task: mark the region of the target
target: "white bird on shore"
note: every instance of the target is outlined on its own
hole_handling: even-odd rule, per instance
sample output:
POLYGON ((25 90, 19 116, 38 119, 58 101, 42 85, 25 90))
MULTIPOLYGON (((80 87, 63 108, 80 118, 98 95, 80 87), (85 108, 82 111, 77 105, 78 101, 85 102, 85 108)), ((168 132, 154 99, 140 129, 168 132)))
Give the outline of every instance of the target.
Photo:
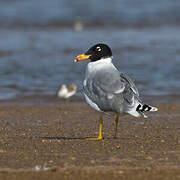
POLYGON ((91 107, 100 112, 99 125, 99 134, 97 138, 87 138, 93 140, 98 140, 102 139, 102 126, 103 120, 102 116, 103 112, 114 112, 116 115, 115 123, 116 123, 115 135, 115 139, 117 135, 117 130, 119 118, 119 115, 125 114, 129 114, 135 117, 141 117, 139 116, 147 117, 143 112, 150 111, 157 111, 158 109, 149 105, 143 103, 140 99, 138 91, 133 81, 125 74, 121 72, 116 68, 112 62, 112 52, 110 48, 105 44, 96 44, 87 51, 86 53, 78 55, 74 60, 74 63, 84 59, 88 59, 92 60, 88 64, 86 70, 86 74, 85 79, 83 83, 83 93, 85 96, 86 101, 91 107))
POLYGON ((72 84, 68 86, 64 84, 63 83, 57 93, 57 97, 67 99, 74 95, 75 94, 77 89, 77 85, 73 83, 72 84))

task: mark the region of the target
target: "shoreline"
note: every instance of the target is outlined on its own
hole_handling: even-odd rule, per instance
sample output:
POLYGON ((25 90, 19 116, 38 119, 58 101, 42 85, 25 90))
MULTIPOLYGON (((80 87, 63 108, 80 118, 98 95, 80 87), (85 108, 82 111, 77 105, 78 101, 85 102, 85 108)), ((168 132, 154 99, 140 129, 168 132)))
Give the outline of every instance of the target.
MULTIPOLYGON (((25 104, 23 105, 30 104, 50 104, 69 103, 85 103, 83 96, 74 96, 68 99, 64 99, 56 97, 56 95, 32 95, 28 96, 20 96, 12 98, 2 99, 0 100, 0 104, 25 104)), ((178 94, 168 94, 166 95, 139 95, 141 96, 141 100, 145 103, 160 104, 180 104, 180 95, 178 94)))

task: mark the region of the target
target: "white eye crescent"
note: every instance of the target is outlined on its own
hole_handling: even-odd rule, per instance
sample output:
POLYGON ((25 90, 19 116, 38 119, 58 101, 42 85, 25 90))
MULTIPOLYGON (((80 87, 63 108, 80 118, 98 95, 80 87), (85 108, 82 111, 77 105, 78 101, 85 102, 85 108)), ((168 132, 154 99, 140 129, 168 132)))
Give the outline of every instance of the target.
POLYGON ((96 48, 97 51, 101 51, 101 49, 99 46, 97 47, 96 48))

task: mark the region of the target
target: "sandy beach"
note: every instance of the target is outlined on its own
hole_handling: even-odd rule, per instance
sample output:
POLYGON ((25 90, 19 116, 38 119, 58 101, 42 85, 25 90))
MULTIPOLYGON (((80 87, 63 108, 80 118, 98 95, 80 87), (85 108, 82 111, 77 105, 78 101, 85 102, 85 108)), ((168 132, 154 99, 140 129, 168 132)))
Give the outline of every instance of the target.
POLYGON ((180 138, 180 116, 179 112, 180 104, 152 104, 159 108, 158 113, 149 113, 148 119, 140 118, 134 118, 130 116, 121 117, 118 130, 118 139, 113 139, 114 131, 114 121, 113 117, 106 116, 103 126, 103 133, 104 139, 101 141, 94 141, 86 140, 86 137, 95 137, 97 134, 97 127, 98 113, 89 108, 82 99, 76 99, 68 101, 59 100, 53 97, 40 98, 24 98, 12 100, 5 100, 0 103, 0 153, 1 157, 0 164, 0 179, 58 179, 140 179, 175 179, 180 178, 180 148, 179 144, 180 138))

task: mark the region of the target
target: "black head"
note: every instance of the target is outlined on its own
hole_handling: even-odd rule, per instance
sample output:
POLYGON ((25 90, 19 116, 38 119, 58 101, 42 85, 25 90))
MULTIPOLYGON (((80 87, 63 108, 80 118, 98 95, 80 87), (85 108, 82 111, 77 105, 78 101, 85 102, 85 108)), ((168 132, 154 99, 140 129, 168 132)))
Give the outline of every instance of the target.
POLYGON ((103 58, 107 58, 112 56, 112 52, 110 48, 109 49, 108 45, 104 44, 97 44, 95 45, 88 50, 85 54, 86 55, 90 55, 89 58, 92 62, 99 60, 103 58))

